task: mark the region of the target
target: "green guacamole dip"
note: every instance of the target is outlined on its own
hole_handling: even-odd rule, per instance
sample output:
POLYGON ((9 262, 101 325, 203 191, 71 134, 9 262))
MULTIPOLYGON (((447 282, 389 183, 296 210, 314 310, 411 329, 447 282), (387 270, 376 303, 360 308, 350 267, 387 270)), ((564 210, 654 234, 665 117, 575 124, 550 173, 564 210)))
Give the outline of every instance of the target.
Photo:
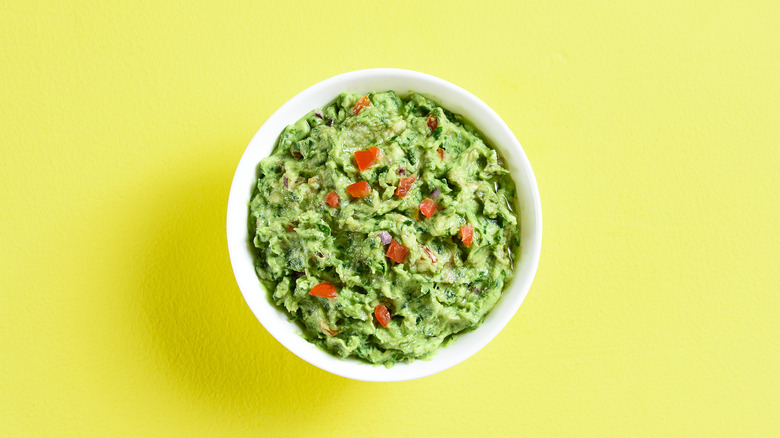
POLYGON ((393 92, 376 92, 363 96, 343 92, 331 105, 311 112, 283 131, 272 154, 259 163, 256 190, 250 203, 250 228, 256 253, 256 272, 276 304, 299 323, 305 339, 338 356, 350 356, 388 366, 400 361, 426 358, 457 334, 477 328, 500 298, 513 273, 513 256, 520 243, 513 181, 496 150, 487 145, 478 132, 464 120, 425 97, 414 93, 405 99, 393 92), (359 168, 356 152, 362 156, 364 171, 359 168), (409 187, 404 197, 399 186, 409 187))

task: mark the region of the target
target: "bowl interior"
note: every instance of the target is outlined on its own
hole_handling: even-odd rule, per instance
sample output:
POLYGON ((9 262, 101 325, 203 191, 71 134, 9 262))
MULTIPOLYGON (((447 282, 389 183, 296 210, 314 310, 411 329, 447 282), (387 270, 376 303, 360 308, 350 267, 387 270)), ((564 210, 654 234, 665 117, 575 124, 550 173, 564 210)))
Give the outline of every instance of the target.
POLYGON ((529 162, 518 141, 500 117, 482 101, 461 88, 435 77, 411 71, 392 69, 372 69, 348 73, 333 77, 308 88, 287 102, 266 121, 250 142, 238 165, 229 195, 227 217, 227 241, 232 266, 239 287, 252 311, 268 332, 293 353, 315 366, 340 376, 367 381, 401 381, 427 376, 456 365, 476 353, 498 334, 516 312, 529 289, 537 268, 541 246, 541 210, 537 185, 529 162), (303 338, 297 325, 288 321, 285 313, 273 305, 255 273, 253 255, 247 224, 248 210, 247 206, 256 176, 256 164, 270 154, 284 126, 295 122, 311 110, 328 104, 342 91, 361 93, 392 90, 400 94, 415 92, 424 94, 451 111, 462 115, 483 133, 488 143, 497 149, 504 158, 516 184, 521 231, 521 250, 516 262, 514 277, 496 306, 477 330, 460 335, 446 347, 439 349, 430 359, 398 364, 390 368, 368 364, 355 359, 340 359, 321 350, 303 338))

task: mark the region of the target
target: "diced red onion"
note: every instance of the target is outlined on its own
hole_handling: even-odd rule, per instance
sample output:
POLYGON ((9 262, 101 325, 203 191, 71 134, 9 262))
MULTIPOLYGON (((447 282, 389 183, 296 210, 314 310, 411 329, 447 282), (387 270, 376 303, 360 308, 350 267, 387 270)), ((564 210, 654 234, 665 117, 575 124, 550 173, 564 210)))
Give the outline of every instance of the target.
POLYGON ((432 263, 436 263, 438 261, 438 257, 427 247, 424 247, 423 249, 429 257, 431 259, 432 263))
POLYGON ((322 110, 316 110, 314 113, 315 116, 320 119, 323 119, 323 115, 321 111, 322 110))
POLYGON ((399 167, 398 172, 400 175, 404 175, 406 174, 406 170, 404 168, 400 168, 399 167))
POLYGON ((283 178, 283 183, 285 188, 289 188, 288 183, 288 179, 285 175, 283 178))
POLYGON ((333 119, 328 119, 328 122, 327 120, 326 125, 330 127, 330 125, 331 127, 333 123, 333 119))
POLYGON ((385 231, 383 231, 378 234, 380 238, 383 245, 387 245, 391 242, 392 238, 389 232, 385 231))
POLYGON ((441 195, 441 191, 437 188, 430 194, 430 198, 436 198, 440 196, 441 195))

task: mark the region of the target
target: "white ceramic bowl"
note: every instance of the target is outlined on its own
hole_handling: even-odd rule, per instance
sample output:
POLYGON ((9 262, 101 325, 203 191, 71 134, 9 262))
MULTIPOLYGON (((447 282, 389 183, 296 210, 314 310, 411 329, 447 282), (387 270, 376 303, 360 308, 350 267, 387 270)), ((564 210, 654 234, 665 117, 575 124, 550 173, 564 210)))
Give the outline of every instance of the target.
POLYGON ((265 122, 250 142, 237 167, 230 191, 227 210, 227 239, 229 254, 235 277, 247 303, 265 329, 290 351, 311 364, 337 375, 363 381, 402 381, 428 376, 454 366, 476 353, 495 337, 515 314, 525 297, 535 275, 541 251, 542 222, 540 200, 536 181, 529 162, 520 144, 503 120, 489 107, 474 95, 442 79, 413 71, 394 69, 368 69, 338 75, 309 87, 288 101, 265 122), (391 368, 368 364, 355 359, 341 359, 319 349, 301 337, 299 326, 287 320, 287 315, 273 304, 256 276, 247 223, 249 201, 256 178, 256 164, 270 154, 282 130, 312 110, 328 104, 343 91, 362 93, 391 90, 404 94, 414 91, 428 96, 450 111, 462 115, 486 136, 486 140, 502 154, 516 184, 521 225, 521 252, 516 264, 514 277, 496 306, 477 330, 460 335, 446 347, 440 349, 430 359, 397 364, 391 368))

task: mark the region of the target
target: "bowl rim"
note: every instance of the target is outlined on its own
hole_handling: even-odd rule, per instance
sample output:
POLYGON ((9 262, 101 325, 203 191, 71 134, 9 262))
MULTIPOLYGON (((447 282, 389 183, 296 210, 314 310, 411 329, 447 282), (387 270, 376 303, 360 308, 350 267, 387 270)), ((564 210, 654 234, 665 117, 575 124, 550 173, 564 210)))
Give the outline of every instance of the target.
POLYGON ((508 324, 526 297, 537 270, 541 253, 542 222, 540 197, 535 176, 524 150, 508 126, 496 112, 472 93, 438 77, 410 70, 390 68, 375 68, 342 73, 319 82, 305 89, 286 102, 263 123, 245 149, 236 168, 231 185, 227 205, 226 237, 230 262, 238 286, 247 304, 263 327, 279 342, 299 358, 321 369, 340 376, 356 380, 385 382, 410 380, 425 377, 448 369, 464 361, 482 349, 508 324), (285 313, 271 302, 269 295, 257 277, 247 223, 248 211, 247 205, 256 176, 256 166, 260 159, 270 154, 282 129, 315 108, 332 100, 342 91, 365 92, 406 87, 381 87, 384 83, 393 84, 414 83, 406 91, 414 91, 429 96, 449 110, 461 114, 484 135, 489 144, 500 152, 510 168, 517 190, 522 186, 525 196, 517 215, 531 220, 521 221, 521 258, 515 262, 515 275, 503 292, 501 299, 489 313, 482 325, 469 333, 461 334, 451 344, 439 349, 428 359, 399 363, 390 368, 353 359, 342 359, 316 347, 303 338, 297 325, 288 321, 285 313), (336 90, 327 102, 322 102, 323 96, 331 93, 336 90), (470 337, 470 341, 464 346, 464 337, 470 337), (257 151, 268 149, 262 156, 257 151), (248 183, 250 172, 252 180, 248 183))

